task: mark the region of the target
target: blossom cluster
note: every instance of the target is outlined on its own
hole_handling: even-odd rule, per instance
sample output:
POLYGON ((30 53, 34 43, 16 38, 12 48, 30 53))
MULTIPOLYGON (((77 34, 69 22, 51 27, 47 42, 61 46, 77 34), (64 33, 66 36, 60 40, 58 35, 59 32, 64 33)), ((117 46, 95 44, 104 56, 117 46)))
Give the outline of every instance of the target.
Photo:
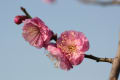
POLYGON ((55 38, 55 35, 53 31, 47 27, 45 23, 39 18, 38 17, 32 18, 27 18, 24 16, 18 16, 16 17, 15 17, 14 21, 17 25, 18 24, 24 23, 23 30, 22 28, 23 32, 22 34, 24 39, 31 45, 37 48, 42 49, 40 48, 44 48, 49 52, 49 56, 53 56, 51 57, 54 58, 57 62, 56 61, 57 67, 59 67, 64 70, 69 70, 73 68, 73 66, 78 65, 83 61, 85 54, 86 50, 87 52, 89 48, 89 42, 87 38, 82 32, 75 31, 73 30, 65 31, 60 35, 61 36, 57 38, 57 35, 55 38), (55 40, 55 43, 51 42, 51 40, 55 40))

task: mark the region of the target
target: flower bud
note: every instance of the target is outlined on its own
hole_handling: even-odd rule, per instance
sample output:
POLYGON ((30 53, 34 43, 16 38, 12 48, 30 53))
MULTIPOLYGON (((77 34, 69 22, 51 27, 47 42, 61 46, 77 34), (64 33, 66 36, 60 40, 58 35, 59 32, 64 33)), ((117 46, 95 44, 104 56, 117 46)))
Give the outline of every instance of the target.
POLYGON ((17 24, 20 24, 24 21, 22 20, 28 19, 28 17, 23 15, 19 15, 14 18, 14 22, 17 24))

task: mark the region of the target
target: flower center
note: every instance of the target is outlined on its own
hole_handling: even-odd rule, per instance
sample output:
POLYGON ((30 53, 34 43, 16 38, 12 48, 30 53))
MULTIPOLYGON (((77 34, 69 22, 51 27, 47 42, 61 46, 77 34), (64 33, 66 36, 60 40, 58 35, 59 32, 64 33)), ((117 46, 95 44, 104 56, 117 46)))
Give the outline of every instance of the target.
POLYGON ((63 52, 68 54, 72 54, 72 53, 76 52, 77 48, 76 50, 76 45, 71 44, 73 45, 65 45, 63 46, 62 44, 58 46, 62 51, 63 52))
POLYGON ((76 46, 74 45, 70 45, 66 47, 68 47, 68 52, 71 53, 75 52, 76 50, 76 46))
POLYGON ((29 30, 31 32, 39 32, 39 28, 37 27, 30 27, 29 30))
POLYGON ((40 28, 31 26, 29 27, 28 27, 26 31, 28 32, 25 32, 29 34, 29 36, 34 36, 38 34, 39 33, 40 33, 39 29, 40 28))

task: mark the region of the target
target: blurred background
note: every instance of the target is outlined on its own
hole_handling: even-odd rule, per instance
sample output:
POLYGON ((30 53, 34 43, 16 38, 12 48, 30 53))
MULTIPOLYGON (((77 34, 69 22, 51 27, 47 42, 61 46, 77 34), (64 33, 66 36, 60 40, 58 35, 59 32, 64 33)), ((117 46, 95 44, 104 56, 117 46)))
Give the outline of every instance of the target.
POLYGON ((84 59, 83 63, 75 67, 69 71, 65 71, 58 68, 55 68, 53 62, 49 60, 49 59, 46 55, 47 51, 43 49, 37 49, 29 45, 23 38, 21 32, 22 34, 22 28, 23 24, 19 25, 19 26, 15 24, 13 20, 16 15, 19 15, 24 14, 20 9, 21 6, 25 7, 32 17, 36 17, 37 16, 43 20, 49 28, 59 35, 64 31, 67 30, 76 30, 82 32, 86 35, 90 42, 90 47, 89 51, 86 52, 86 54, 91 54, 95 56, 102 57, 109 57, 111 58, 115 56, 117 51, 118 41, 118 34, 120 31, 120 5, 110 5, 106 6, 89 4, 76 0, 57 0, 56 2, 52 3, 45 3, 44 1, 40 0, 0 0, 0 54, 0 80, 108 80, 112 65, 108 63, 104 63, 100 62, 98 63, 92 60, 88 59, 84 59))

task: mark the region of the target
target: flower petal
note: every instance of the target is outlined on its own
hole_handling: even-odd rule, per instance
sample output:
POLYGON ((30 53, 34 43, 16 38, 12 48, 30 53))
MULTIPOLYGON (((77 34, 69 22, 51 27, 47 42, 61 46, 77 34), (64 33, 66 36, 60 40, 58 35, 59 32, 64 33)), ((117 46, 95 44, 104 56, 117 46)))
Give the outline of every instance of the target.
POLYGON ((72 65, 77 65, 81 63, 83 61, 84 57, 84 53, 73 53, 71 57, 69 59, 72 65))
POLYGON ((73 68, 72 64, 71 64, 64 54, 60 51, 60 49, 56 47, 56 44, 52 43, 50 44, 45 48, 50 52, 50 54, 54 57, 55 57, 58 62, 60 62, 59 66, 61 67, 59 68, 66 70, 71 70, 69 69, 73 68))

